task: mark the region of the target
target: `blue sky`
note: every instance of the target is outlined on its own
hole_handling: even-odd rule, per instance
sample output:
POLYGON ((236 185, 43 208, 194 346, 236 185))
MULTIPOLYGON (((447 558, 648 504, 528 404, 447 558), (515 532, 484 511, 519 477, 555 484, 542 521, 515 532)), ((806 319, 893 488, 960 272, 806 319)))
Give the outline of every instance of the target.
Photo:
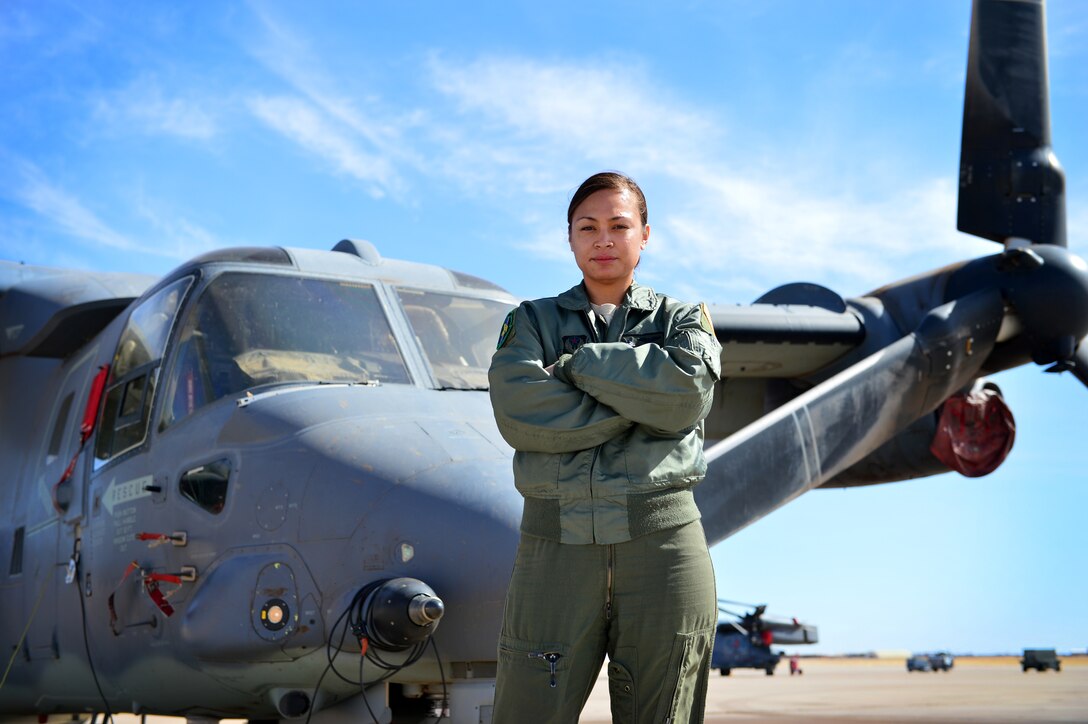
MULTIPOLYGON (((945 0, 808 2, 538 3, 455 4, 436 2, 110 3, 6 0, 0 11, 0 258, 57 266, 160 274, 206 249, 240 244, 329 248, 342 237, 367 238, 386 256, 435 263, 495 280, 522 297, 553 295, 579 278, 565 243, 565 209, 572 190, 591 172, 614 167, 637 177, 649 197, 652 237, 638 274, 642 282, 691 300, 743 304, 782 282, 813 281, 849 296, 998 247, 955 231, 955 204, 969 3, 945 0)), ((811 493, 714 548, 719 592, 726 598, 770 603, 770 613, 797 616, 820 626, 822 652, 900 649, 1002 652, 1040 645, 1082 650, 1088 645, 1086 569, 1088 478, 1082 457, 1088 420, 1088 392, 1070 378, 1025 368, 997 376, 1018 422, 1016 447, 1002 469, 973 481, 953 475, 869 489, 811 493)), ((1052 127, 1055 151, 1066 169, 1070 247, 1088 257, 1088 5, 1054 0, 1049 10, 1052 127)))

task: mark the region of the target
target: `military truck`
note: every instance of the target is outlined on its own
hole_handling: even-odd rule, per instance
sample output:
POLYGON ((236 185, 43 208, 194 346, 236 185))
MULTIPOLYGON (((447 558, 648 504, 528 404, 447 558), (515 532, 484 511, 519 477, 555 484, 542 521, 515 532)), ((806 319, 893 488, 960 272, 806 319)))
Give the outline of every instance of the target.
POLYGON ((1021 661, 1022 671, 1025 672, 1033 668, 1040 672, 1053 668, 1056 672, 1061 672, 1061 662, 1057 657, 1054 649, 1024 649, 1021 661))

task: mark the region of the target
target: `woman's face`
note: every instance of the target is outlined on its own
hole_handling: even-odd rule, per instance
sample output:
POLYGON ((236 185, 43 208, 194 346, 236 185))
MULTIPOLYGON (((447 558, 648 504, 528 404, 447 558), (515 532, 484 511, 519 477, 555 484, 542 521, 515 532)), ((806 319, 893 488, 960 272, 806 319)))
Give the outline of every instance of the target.
POLYGON ((569 243, 577 264, 588 285, 616 286, 622 284, 624 291, 631 282, 642 251, 648 242, 650 227, 642 224, 636 197, 627 190, 601 190, 590 195, 576 208, 572 217, 569 243))

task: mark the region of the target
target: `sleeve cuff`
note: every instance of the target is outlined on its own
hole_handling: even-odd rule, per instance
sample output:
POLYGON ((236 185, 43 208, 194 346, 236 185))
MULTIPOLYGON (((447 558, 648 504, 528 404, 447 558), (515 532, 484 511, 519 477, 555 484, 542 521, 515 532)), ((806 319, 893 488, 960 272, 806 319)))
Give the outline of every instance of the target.
POLYGON ((572 354, 564 354, 559 357, 554 366, 552 373, 555 379, 559 380, 569 385, 574 384, 568 373, 567 369, 572 359, 572 354))

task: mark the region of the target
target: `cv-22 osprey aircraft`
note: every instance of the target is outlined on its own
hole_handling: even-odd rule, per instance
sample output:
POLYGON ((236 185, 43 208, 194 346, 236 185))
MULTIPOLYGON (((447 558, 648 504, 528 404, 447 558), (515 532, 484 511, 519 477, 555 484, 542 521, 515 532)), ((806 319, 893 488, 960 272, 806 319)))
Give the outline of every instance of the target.
MULTIPOLYGON (((215 251, 184 264, 162 279, 47 269, 0 262, 0 607, 0 721, 115 712, 179 715, 194 720, 422 721, 441 715, 456 723, 489 721, 501 609, 517 541, 521 505, 512 483, 511 451, 496 431, 486 391, 486 371, 503 315, 518 301, 493 283, 442 268, 386 259, 369 243, 345 241, 330 251, 287 248, 238 248, 215 251)), ((1032 361, 1088 379, 1088 264, 1065 248, 1064 178, 1050 147, 1043 3, 976 0, 972 17, 960 172, 959 229, 1004 244, 1000 252, 893 283, 849 301, 817 285, 787 284, 745 307, 711 307, 725 374, 706 425, 709 476, 696 490, 708 539, 717 542, 812 488, 892 482, 955 469, 975 476, 998 465, 1011 444, 1008 413, 988 375, 1032 361)))
POLYGON ((742 668, 760 669, 772 676, 784 652, 774 653, 771 645, 803 645, 819 643, 818 630, 815 625, 801 622, 796 618, 773 617, 765 615, 767 604, 752 604, 718 599, 719 618, 711 660, 711 668, 717 668, 722 676, 728 676, 733 669, 742 668), (741 612, 736 610, 737 605, 747 610, 741 612))

